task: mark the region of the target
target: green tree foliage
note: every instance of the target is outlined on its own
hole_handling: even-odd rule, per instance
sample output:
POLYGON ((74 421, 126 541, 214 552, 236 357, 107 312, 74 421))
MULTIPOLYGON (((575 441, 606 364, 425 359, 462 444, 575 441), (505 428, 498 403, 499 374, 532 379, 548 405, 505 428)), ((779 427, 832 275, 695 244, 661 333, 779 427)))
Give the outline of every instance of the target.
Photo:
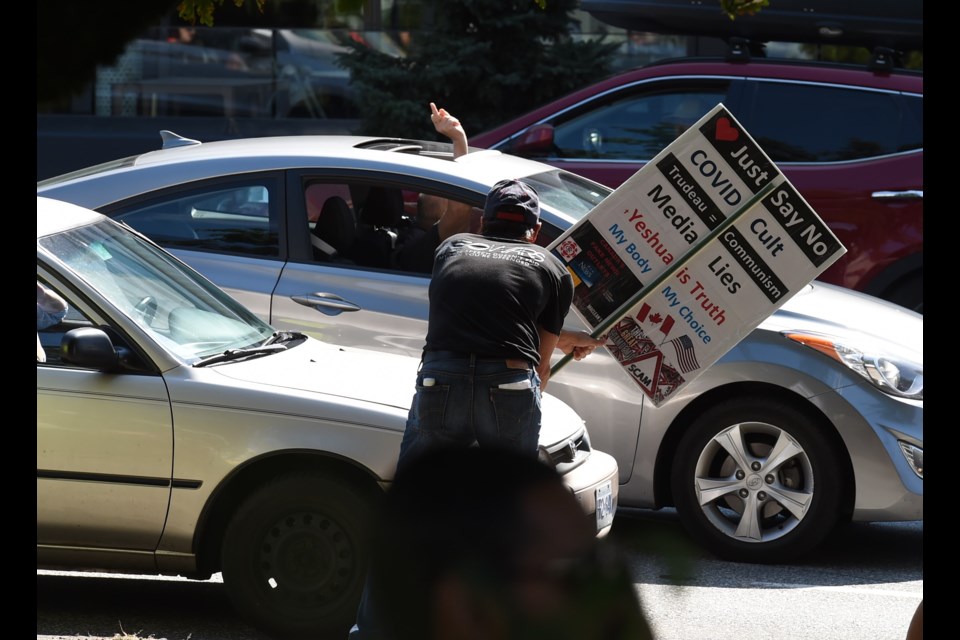
POLYGON ((429 117, 429 102, 433 101, 462 120, 469 133, 481 131, 607 75, 616 44, 599 41, 577 41, 571 37, 571 11, 577 7, 577 0, 548 0, 542 8, 536 0, 432 0, 433 25, 415 34, 406 57, 394 57, 357 42, 339 61, 350 71, 362 115, 361 131, 377 135, 435 137, 429 117))
POLYGON ((720 0, 721 10, 732 20, 741 15, 754 15, 764 7, 769 6, 769 0, 720 0))
MULTIPOLYGON (((214 15, 216 8, 223 5, 224 0, 181 0, 177 5, 177 10, 179 17, 189 24, 195 24, 198 22, 203 25, 211 27, 214 25, 214 15)), ((231 0, 236 7, 241 7, 247 3, 255 4, 259 12, 263 13, 264 7, 266 0, 231 0)))

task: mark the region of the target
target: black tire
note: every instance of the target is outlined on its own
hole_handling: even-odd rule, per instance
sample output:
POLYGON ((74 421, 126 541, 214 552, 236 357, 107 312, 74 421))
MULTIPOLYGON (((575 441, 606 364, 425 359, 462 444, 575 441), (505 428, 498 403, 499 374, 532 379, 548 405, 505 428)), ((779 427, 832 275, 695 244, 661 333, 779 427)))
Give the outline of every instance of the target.
POLYGON ((840 515, 842 464, 838 448, 825 437, 822 426, 800 411, 782 402, 759 397, 731 400, 710 408, 692 423, 679 443, 672 470, 671 484, 676 507, 682 524, 692 537, 717 556, 738 562, 781 563, 794 559, 818 545, 835 527, 840 515))
POLYGON ((251 495, 240 507, 228 525, 221 552, 223 581, 233 605, 251 624, 278 638, 345 638, 355 620, 370 554, 366 544, 373 507, 370 498, 343 482, 317 473, 301 472, 282 476, 251 495))

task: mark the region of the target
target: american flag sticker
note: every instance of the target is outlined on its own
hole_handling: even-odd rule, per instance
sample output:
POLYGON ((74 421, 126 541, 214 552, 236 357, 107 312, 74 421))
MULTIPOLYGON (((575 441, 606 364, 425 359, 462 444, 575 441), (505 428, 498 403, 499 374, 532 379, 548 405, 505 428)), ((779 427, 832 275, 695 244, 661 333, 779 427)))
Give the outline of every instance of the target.
POLYGON ((667 343, 674 347, 678 367, 684 374, 699 368, 696 356, 695 348, 692 341, 688 335, 685 334, 667 343))

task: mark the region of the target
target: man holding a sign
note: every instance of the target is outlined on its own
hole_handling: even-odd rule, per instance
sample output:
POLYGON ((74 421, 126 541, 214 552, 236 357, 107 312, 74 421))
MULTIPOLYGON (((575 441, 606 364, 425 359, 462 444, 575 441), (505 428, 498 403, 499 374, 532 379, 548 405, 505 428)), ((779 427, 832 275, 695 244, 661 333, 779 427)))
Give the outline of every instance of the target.
POLYGON ((399 465, 421 450, 435 444, 490 445, 508 446, 536 456, 541 415, 541 391, 550 376, 550 356, 556 347, 579 361, 604 342, 585 333, 562 330, 573 296, 572 278, 563 264, 547 250, 534 243, 540 228, 538 195, 534 189, 518 180, 504 180, 493 186, 486 200, 480 234, 457 234, 446 240, 437 250, 429 294, 429 321, 423 360, 400 452, 399 465))

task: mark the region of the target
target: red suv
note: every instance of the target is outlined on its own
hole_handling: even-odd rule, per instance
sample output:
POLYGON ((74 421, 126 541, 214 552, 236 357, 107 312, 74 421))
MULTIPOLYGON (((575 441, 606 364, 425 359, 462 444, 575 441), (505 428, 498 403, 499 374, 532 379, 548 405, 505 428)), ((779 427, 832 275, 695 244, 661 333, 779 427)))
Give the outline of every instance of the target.
POLYGON ((718 102, 722 102, 745 127, 841 240, 849 252, 822 275, 821 280, 885 298, 922 313, 923 269, 923 72, 901 71, 870 71, 867 67, 755 58, 742 62, 708 59, 665 61, 620 74, 569 95, 471 139, 471 144, 544 161, 616 188, 718 102))

